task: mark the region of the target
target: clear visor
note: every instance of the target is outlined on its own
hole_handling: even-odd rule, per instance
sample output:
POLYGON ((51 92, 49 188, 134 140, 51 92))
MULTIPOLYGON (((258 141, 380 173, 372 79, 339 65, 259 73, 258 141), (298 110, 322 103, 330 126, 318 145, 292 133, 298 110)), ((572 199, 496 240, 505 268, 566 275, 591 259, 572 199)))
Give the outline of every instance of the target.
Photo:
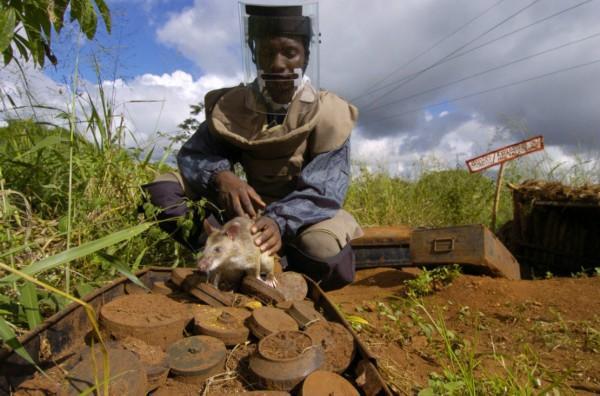
POLYGON ((305 91, 316 93, 319 89, 319 54, 318 3, 283 3, 276 6, 271 5, 267 6, 260 5, 258 12, 248 7, 259 6, 254 3, 240 2, 240 25, 244 71, 244 83, 252 88, 256 94, 256 111, 279 113, 285 112, 289 105, 299 97, 309 97, 305 91), (281 7, 286 9, 281 13, 281 7))

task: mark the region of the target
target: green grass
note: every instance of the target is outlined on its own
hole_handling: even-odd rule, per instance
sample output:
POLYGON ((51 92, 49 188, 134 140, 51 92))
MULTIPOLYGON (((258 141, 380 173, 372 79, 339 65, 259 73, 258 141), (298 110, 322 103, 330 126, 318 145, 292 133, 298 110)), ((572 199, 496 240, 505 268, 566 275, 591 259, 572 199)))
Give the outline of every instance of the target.
MULTIPOLYGON (((494 180, 480 174, 471 174, 467 171, 459 169, 436 171, 425 171, 418 180, 409 180, 392 176, 382 171, 370 172, 363 166, 351 183, 344 207, 356 216, 361 226, 405 224, 417 227, 423 226, 436 227, 466 224, 490 224, 495 184, 494 180)), ((512 202, 508 188, 503 188, 498 217, 498 225, 508 221, 512 216, 512 202)))

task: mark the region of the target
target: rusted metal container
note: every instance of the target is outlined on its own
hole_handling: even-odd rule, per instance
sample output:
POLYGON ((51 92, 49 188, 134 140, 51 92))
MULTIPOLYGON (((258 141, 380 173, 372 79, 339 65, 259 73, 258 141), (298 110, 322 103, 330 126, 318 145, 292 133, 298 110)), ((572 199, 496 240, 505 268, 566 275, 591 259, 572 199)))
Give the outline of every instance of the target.
MULTIPOLYGON (((54 315, 33 331, 19 338, 25 348, 39 366, 45 369, 55 366, 56 362, 61 362, 73 357, 76 352, 85 347, 85 339, 92 329, 84 309, 76 304, 71 304, 64 310, 54 315)), ((345 327, 354 339, 357 352, 348 370, 351 375, 357 374, 364 393, 368 395, 392 395, 376 367, 376 359, 352 330, 348 323, 316 283, 306 277, 308 288, 307 297, 314 302, 315 306, 328 320, 336 322, 345 327)), ((0 350, 0 395, 7 395, 36 372, 36 368, 11 349, 4 348, 0 350)), ((125 285, 130 281, 126 278, 121 278, 87 296, 84 300, 98 312, 103 305, 125 294, 125 285)), ((154 283, 167 281, 171 275, 171 268, 148 268, 136 274, 145 285, 152 289, 154 283)))
POLYGON ((411 235, 410 248, 411 261, 416 265, 439 264, 460 264, 470 266, 475 270, 493 276, 504 277, 510 279, 520 279, 520 265, 510 252, 502 243, 487 227, 480 225, 471 225, 421 230, 414 230, 411 235))
POLYGON ((585 270, 591 271, 600 261, 600 185, 590 185, 579 187, 572 187, 553 182, 529 181, 519 185, 509 185, 513 193, 513 219, 510 229, 505 230, 505 238, 511 250, 523 267, 525 277, 537 277, 544 276, 549 272, 555 275, 568 275, 585 270))

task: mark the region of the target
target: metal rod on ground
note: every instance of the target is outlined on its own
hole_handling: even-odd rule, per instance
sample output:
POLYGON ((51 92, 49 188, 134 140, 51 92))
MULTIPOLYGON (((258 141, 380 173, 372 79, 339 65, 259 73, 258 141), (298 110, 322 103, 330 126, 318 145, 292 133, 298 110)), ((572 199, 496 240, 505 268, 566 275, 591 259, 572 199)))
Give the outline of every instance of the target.
POLYGON ((504 170, 504 162, 500 164, 500 166, 497 178, 495 196, 494 200, 492 216, 491 223, 491 228, 493 232, 496 232, 496 223, 498 207, 499 205, 500 195, 504 170))

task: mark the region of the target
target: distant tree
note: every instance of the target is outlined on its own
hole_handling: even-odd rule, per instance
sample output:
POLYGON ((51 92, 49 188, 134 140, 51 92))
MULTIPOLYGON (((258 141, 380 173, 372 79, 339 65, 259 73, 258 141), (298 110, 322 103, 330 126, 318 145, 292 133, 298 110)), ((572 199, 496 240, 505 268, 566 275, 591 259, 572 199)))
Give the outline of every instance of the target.
POLYGON ((52 30, 59 34, 64 25, 65 13, 70 5, 70 22, 77 21, 81 30, 88 39, 92 39, 96 33, 98 14, 100 14, 108 32, 111 30, 110 11, 104 0, 0 0, 0 51, 3 56, 4 66, 14 60, 14 47, 18 50, 19 54, 26 60, 32 59, 35 65, 42 67, 46 57, 53 65, 58 62, 51 49, 52 30))

